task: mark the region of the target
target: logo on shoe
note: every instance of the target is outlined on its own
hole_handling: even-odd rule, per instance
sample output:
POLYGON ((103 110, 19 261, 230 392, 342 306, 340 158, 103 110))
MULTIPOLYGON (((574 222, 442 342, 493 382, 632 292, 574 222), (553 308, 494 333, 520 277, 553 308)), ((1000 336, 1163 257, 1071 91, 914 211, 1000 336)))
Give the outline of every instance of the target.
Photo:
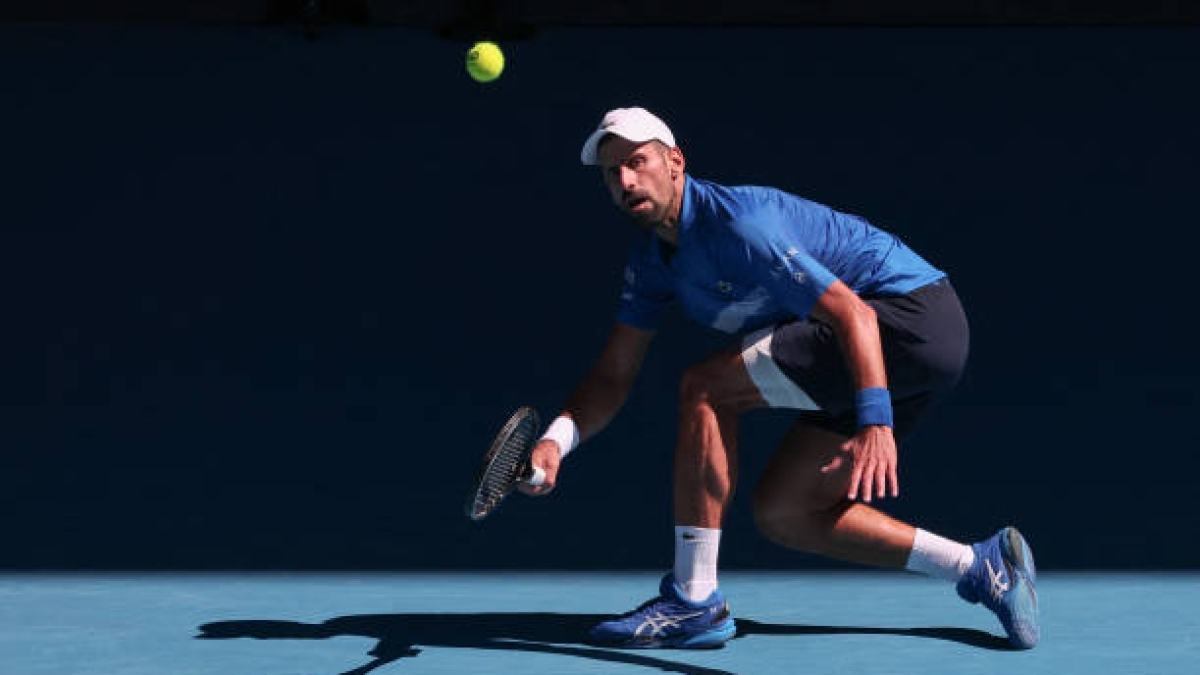
POLYGON ((993 567, 990 560, 985 559, 985 564, 990 582, 990 593, 995 601, 999 601, 1004 593, 1008 591, 1010 587, 1009 578, 1005 569, 997 570, 993 567))
POLYGON ((666 615, 659 611, 652 615, 647 615, 634 633, 634 638, 643 637, 643 630, 650 629, 645 637, 654 637, 663 635, 668 628, 678 627, 682 622, 702 616, 707 612, 703 610, 692 614, 666 615))

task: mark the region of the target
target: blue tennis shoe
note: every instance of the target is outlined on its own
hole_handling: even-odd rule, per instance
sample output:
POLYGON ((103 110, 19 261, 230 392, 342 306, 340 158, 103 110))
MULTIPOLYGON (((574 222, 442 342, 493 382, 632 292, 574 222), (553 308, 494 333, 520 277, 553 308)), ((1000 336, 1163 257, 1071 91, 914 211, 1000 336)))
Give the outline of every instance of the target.
POLYGON ((675 583, 673 574, 669 573, 660 582, 659 596, 644 603, 633 611, 599 624, 588 633, 589 641, 600 646, 630 648, 719 648, 736 634, 736 625, 729 612, 725 596, 717 589, 703 602, 690 602, 675 583))
POLYGON ((1012 645, 1022 649, 1034 648, 1039 639, 1038 601, 1035 589, 1036 569, 1031 549, 1015 527, 1005 527, 989 539, 972 545, 976 560, 957 585, 958 594, 967 602, 983 604, 998 616, 1012 645))

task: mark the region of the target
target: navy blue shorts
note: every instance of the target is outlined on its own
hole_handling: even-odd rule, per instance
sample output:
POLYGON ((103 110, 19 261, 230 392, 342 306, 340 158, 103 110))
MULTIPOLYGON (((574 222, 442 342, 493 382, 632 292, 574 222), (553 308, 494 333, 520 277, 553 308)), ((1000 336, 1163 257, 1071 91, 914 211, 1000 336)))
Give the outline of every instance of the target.
MULTIPOLYGON (((926 410, 955 386, 961 376, 968 356, 969 328, 964 311, 950 282, 943 279, 900 296, 862 298, 876 311, 894 416, 894 432, 898 439, 909 433, 926 410)), ((801 420, 845 436, 853 435, 857 427, 854 399, 856 388, 836 334, 830 325, 810 317, 774 326, 770 331, 769 348, 763 335, 760 350, 776 366, 775 377, 780 373, 801 390, 773 400, 761 383, 760 388, 771 405, 800 408, 801 420)), ((758 367, 744 352, 748 370, 762 372, 761 355, 758 367)), ((748 346, 755 338, 751 335, 745 342, 748 346)))

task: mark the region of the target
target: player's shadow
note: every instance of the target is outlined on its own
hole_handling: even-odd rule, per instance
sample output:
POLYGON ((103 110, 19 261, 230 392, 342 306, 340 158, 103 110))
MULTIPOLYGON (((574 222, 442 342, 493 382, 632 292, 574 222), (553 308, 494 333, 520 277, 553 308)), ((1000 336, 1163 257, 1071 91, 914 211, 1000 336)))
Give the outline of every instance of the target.
MULTIPOLYGON (((691 675, 734 675, 728 671, 700 666, 636 652, 591 647, 582 641, 588 630, 597 623, 613 616, 596 614, 518 613, 426 613, 365 615, 339 617, 317 624, 275 620, 237 620, 208 623, 200 627, 199 639, 253 638, 258 639, 325 639, 344 636, 368 637, 379 642, 368 654, 374 659, 341 675, 361 675, 403 658, 416 656, 421 652, 416 646, 503 650, 555 654, 626 664, 691 675)), ((751 635, 787 635, 810 636, 855 634, 905 636, 945 640, 991 650, 1011 650, 1007 640, 975 629, 943 627, 913 628, 890 628, 773 624, 738 618, 736 640, 751 635)))

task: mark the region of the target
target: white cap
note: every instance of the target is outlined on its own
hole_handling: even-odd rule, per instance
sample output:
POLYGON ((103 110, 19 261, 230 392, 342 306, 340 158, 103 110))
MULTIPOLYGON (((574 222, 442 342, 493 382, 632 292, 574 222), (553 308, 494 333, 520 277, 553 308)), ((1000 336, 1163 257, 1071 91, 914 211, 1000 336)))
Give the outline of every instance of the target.
POLYGON ((581 160, 584 165, 598 165, 597 147, 604 136, 611 133, 636 143, 658 140, 670 147, 676 147, 675 139, 670 129, 657 117, 642 107, 615 108, 606 113, 597 129, 587 138, 581 151, 581 160))

